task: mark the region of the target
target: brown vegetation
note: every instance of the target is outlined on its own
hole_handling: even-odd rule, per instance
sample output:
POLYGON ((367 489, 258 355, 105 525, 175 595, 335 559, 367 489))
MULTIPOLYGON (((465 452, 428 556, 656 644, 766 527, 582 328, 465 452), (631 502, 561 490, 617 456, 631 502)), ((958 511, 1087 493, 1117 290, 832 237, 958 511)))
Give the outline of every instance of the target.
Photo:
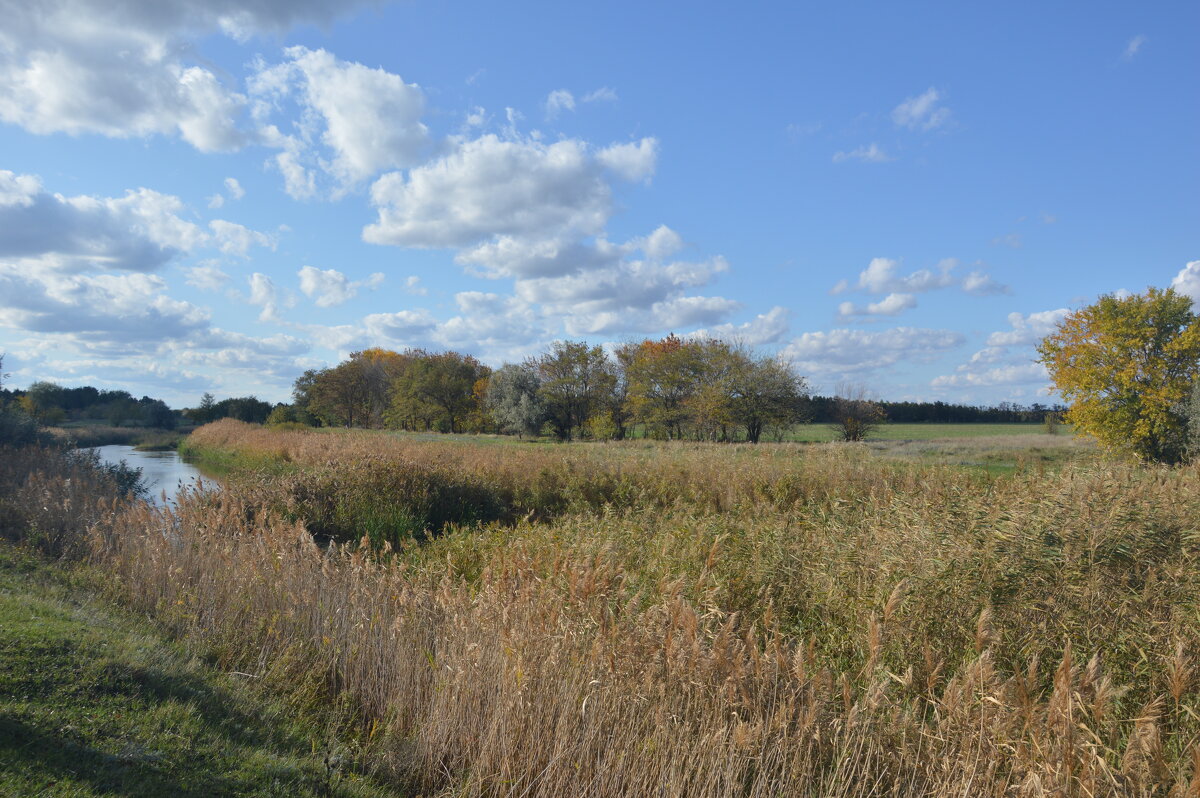
POLYGON ((303 527, 262 506, 271 475, 232 481, 225 494, 188 496, 173 514, 115 506, 63 480, 50 456, 0 467, 0 512, 19 512, 24 529, 90 530, 84 552, 112 574, 122 599, 156 616, 228 668, 253 674, 283 689, 316 676, 359 707, 373 766, 426 794, 538 796, 933 795, 1193 796, 1200 793, 1200 698, 1195 663, 1200 651, 1200 471, 1093 463, 993 480, 948 468, 884 467, 855 447, 594 446, 583 449, 412 443, 372 434, 271 433, 228 424, 198 431, 192 442, 225 447, 304 470, 337 467, 347 490, 368 473, 337 464, 355 458, 476 480, 487 489, 554 474, 643 486, 636 498, 568 508, 552 520, 458 527, 425 544, 377 556, 364 547, 318 546, 303 527))

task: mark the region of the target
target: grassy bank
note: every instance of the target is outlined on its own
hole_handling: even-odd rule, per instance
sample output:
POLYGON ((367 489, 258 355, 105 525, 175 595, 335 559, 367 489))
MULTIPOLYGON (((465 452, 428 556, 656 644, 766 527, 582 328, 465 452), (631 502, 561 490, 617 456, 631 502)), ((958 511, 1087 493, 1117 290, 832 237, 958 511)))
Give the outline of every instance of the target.
POLYGON ((155 617, 190 647, 211 652, 219 669, 254 673, 263 687, 289 696, 305 678, 317 680, 358 712, 374 766, 426 795, 938 796, 942 795, 1189 796, 1200 789, 1200 699, 1195 662, 1200 652, 1200 471, 1085 460, 1042 472, 1026 469, 998 479, 965 468, 886 462, 863 446, 723 447, 707 446, 469 447, 351 433, 272 432, 228 423, 197 431, 195 441, 288 464, 286 473, 245 473, 221 494, 186 498, 173 514, 87 504, 78 479, 21 479, 12 459, 0 460, 0 478, 17 480, 8 505, 40 531, 109 572, 124 602, 155 617), (407 537, 383 557, 366 548, 317 545, 297 515, 280 512, 268 500, 291 479, 321 473, 335 495, 401 496, 413 485, 444 483, 518 492, 537 484, 547 508, 582 488, 590 497, 546 514, 451 525, 420 545, 407 537), (81 519, 91 531, 82 539, 65 531, 81 519))
POLYGON ((314 732, 313 723, 300 723, 280 701, 248 686, 249 677, 221 672, 190 656, 142 619, 120 611, 95 594, 95 576, 50 565, 32 553, 0 541, 0 715, 0 794, 16 796, 93 796, 117 794, 144 796, 379 796, 396 794, 342 768, 327 766, 327 757, 345 759, 335 736, 314 732))
POLYGON ((76 447, 92 447, 108 445, 131 445, 140 450, 147 451, 162 451, 175 450, 191 429, 171 430, 154 428, 77 424, 70 426, 49 428, 49 432, 58 440, 76 447))

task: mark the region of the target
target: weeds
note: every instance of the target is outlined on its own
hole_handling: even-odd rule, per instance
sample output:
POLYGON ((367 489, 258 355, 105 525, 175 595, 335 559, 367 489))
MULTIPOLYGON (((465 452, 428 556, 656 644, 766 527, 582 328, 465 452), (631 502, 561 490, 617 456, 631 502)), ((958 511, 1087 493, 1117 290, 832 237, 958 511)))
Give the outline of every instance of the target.
MULTIPOLYGON (((996 479, 958 469, 882 463, 862 448, 694 446, 478 447, 405 442, 382 435, 270 432, 223 423, 194 433, 198 444, 287 467, 232 480, 224 494, 193 494, 168 511, 96 501, 77 549, 114 576, 114 591, 230 670, 248 673, 285 694, 316 679, 357 709, 379 771, 425 795, 591 796, 674 795, 930 796, 934 795, 1191 796, 1200 790, 1197 656, 1200 652, 1200 471, 1088 461, 996 479), (347 530, 370 498, 390 490, 428 514, 479 490, 478 516, 444 519, 441 535, 418 545, 398 535, 372 547, 318 544, 300 519, 344 494, 347 530), (294 496, 305 485, 323 490, 318 499, 294 496), (272 499, 273 484, 293 492, 288 500, 272 499)), ((60 505, 71 487, 40 477, 16 490, 60 505)))

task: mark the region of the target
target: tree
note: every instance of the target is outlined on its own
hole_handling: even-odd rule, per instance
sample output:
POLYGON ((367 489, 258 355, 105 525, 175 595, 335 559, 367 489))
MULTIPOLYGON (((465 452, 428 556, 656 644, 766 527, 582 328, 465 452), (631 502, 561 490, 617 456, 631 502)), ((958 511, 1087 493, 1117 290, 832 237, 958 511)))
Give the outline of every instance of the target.
POLYGON ((1200 318, 1192 311, 1190 299, 1171 290, 1149 289, 1145 294, 1122 297, 1112 294, 1101 296, 1097 302, 1068 315, 1038 346, 1040 357, 1060 394, 1070 403, 1066 420, 1095 438, 1108 449, 1128 452, 1144 462, 1178 463, 1187 457, 1187 416, 1185 408, 1193 382, 1200 374, 1200 318))
POLYGON ((529 364, 536 368, 541 383, 540 395, 558 439, 569 441, 577 431, 580 435, 593 414, 611 394, 616 381, 613 367, 602 348, 581 342, 560 341, 553 344, 551 351, 529 364))
POLYGON ((476 407, 475 386, 477 381, 488 374, 489 369, 471 356, 449 351, 444 353, 424 355, 413 360, 394 383, 392 403, 393 417, 413 417, 425 419, 429 423, 452 433, 461 431, 465 420, 476 407))
POLYGON ((804 419, 807 387, 804 379, 796 374, 791 364, 784 360, 765 356, 754 358, 743 352, 741 361, 732 378, 732 413, 736 421, 745 427, 747 440, 758 444, 765 427, 786 428, 804 419))
POLYGON ((506 364, 492 374, 486 390, 485 401, 487 407, 502 431, 519 435, 537 435, 546 419, 547 413, 539 395, 540 383, 536 369, 530 365, 506 364))
POLYGON ((882 423, 886 420, 886 412, 880 403, 871 400, 865 386, 847 384, 838 387, 833 409, 834 423, 833 427, 840 440, 847 442, 862 441, 882 423))

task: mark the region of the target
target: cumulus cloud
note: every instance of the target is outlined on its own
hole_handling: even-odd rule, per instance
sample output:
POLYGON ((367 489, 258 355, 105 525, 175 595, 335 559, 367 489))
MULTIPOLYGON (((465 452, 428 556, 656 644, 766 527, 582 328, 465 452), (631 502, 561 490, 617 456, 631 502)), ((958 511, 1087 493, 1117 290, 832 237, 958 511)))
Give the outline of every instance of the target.
POLYGON ((749 321, 739 325, 728 323, 694 331, 687 336, 696 339, 714 338, 754 346, 759 346, 776 343, 786 335, 789 329, 790 310, 781 306, 776 306, 764 314, 759 314, 749 321))
POLYGON ((658 144, 655 138, 643 138, 636 142, 612 145, 600 151, 597 155, 597 161, 629 182, 648 180, 653 174, 656 167, 658 144))
POLYGON ((384 281, 383 273, 375 273, 363 281, 351 281, 346 275, 335 269, 322 270, 315 267, 306 265, 301 268, 298 273, 302 293, 311 298, 318 307, 332 307, 343 303, 356 296, 360 288, 376 288, 384 281))
POLYGON ((292 193, 304 195, 310 179, 300 162, 308 159, 311 133, 305 124, 308 119, 320 118, 323 128, 319 139, 333 157, 329 160, 316 159, 320 166, 337 180, 344 190, 385 169, 410 166, 419 162, 430 140, 428 130, 421 120, 424 110, 424 92, 415 84, 408 84, 397 74, 351 62, 342 61, 323 49, 313 50, 298 46, 284 50, 289 60, 271 67, 260 62, 248 82, 256 117, 265 120, 285 97, 295 98, 304 115, 297 127, 299 136, 286 136, 270 125, 263 124, 262 140, 283 150, 275 157, 275 165, 282 171, 292 193))
POLYGON ((246 256, 250 249, 256 246, 274 249, 276 245, 276 241, 274 237, 268 234, 252 230, 240 224, 218 219, 210 222, 209 227, 212 232, 211 239, 212 244, 225 253, 246 256))
POLYGON ((280 305, 286 303, 286 297, 276 286, 272 279, 267 275, 256 271, 248 278, 248 282, 250 290, 248 300, 250 304, 261 307, 259 321, 280 322, 279 309, 280 305))
POLYGON ((888 303, 871 303, 876 309, 858 308, 851 303, 843 303, 843 307, 848 307, 852 310, 841 315, 882 314, 889 310, 899 311, 915 305, 915 301, 902 308, 903 295, 926 292, 951 287, 958 287, 968 293, 976 295, 1008 294, 1009 288, 995 280, 981 270, 975 270, 960 278, 955 272, 960 265, 958 259, 946 258, 939 262, 936 269, 920 269, 905 275, 899 272, 900 262, 892 258, 878 257, 872 259, 853 284, 846 280, 839 281, 832 290, 833 295, 856 289, 871 294, 892 294, 897 296, 888 303))
POLYGON ((1171 286, 1174 290, 1192 299, 1194 305, 1200 305, 1200 260, 1195 260, 1187 263, 1175 277, 1172 281, 1171 286))
POLYGON ((65 196, 47 192, 36 177, 0 170, 0 262, 22 263, 24 267, 74 271, 101 269, 146 272, 155 271, 179 255, 209 246, 230 253, 245 254, 252 245, 275 246, 272 238, 232 222, 213 219, 207 231, 182 217, 185 208, 179 198, 143 188, 129 191, 122 197, 65 196))
POLYGON ((850 160, 857 160, 869 163, 880 163, 892 160, 890 156, 875 143, 864 145, 849 151, 838 151, 832 157, 833 163, 841 163, 850 160))
POLYGON ((1030 346, 1040 341, 1055 330, 1070 312, 1068 308, 1060 308, 1023 315, 1019 312, 1012 312, 1006 317, 1012 329, 990 333, 987 339, 987 345, 991 347, 1016 346, 1030 346))
POLYGON ((921 94, 906 99, 893 110, 892 117, 895 124, 901 127, 928 131, 941 126, 948 122, 952 112, 944 106, 940 105, 941 95, 936 89, 931 87, 921 94))
POLYGON ((783 348, 783 354, 792 360, 802 372, 826 375, 851 374, 887 367, 906 360, 920 362, 930 361, 961 345, 966 338, 958 331, 903 327, 898 327, 889 330, 873 331, 841 328, 828 331, 807 332, 795 338, 783 348))
POLYGON ((1049 381, 1048 373, 1042 363, 1026 363, 1001 366, 980 371, 967 370, 962 373, 935 377, 931 382, 931 386, 936 388, 955 387, 987 387, 1044 384, 1049 381))
POLYGON ((890 293, 882 301, 869 303, 865 306, 859 306, 849 302, 844 302, 839 305, 838 316, 844 319, 859 316, 896 316, 906 310, 916 307, 917 303, 915 296, 907 293, 890 293))
POLYGON ((229 275, 222 270, 216 261, 207 261, 198 265, 186 268, 185 272, 186 276, 185 280, 187 284, 202 290, 211 291, 218 291, 229 281, 229 275))
POLYGON ((954 374, 937 376, 930 384, 936 388, 969 388, 1028 385, 1046 385, 1048 377, 1044 366, 1036 361, 1035 345, 1055 330, 1070 311, 1064 308, 1025 314, 1015 312, 1008 314, 1009 329, 992 332, 987 338, 985 347, 971 355, 968 361, 958 366, 954 374))
POLYGON ((307 0, 298 3, 270 0, 249 5, 235 0, 132 0, 116 3, 93 0, 61 0, 53 3, 10 3, 5 5, 5 22, 0 31, 0 119, 35 133, 93 133, 113 137, 177 134, 202 152, 225 151, 241 147, 249 138, 238 125, 247 98, 223 84, 195 53, 193 42, 217 31, 242 40, 258 32, 281 32, 300 22, 326 23, 355 5, 327 0, 307 0))
POLYGON ((396 171, 380 177, 371 188, 371 200, 378 210, 378 221, 365 227, 363 237, 367 242, 415 247, 467 247, 496 236, 535 236, 542 239, 557 235, 598 233, 611 213, 611 192, 585 142, 569 139, 547 145, 533 140, 512 141, 490 134, 462 143, 455 151, 440 159, 411 169, 407 175, 396 171))

